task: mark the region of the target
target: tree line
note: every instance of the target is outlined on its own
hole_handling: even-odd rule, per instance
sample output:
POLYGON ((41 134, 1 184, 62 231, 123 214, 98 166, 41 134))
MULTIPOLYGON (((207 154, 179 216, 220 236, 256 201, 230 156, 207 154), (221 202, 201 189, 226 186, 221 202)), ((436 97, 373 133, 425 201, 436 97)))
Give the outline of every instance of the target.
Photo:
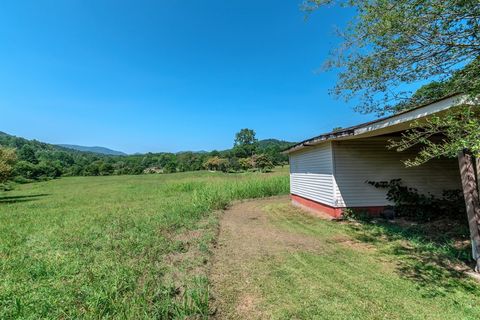
POLYGON ((269 140, 258 141, 253 130, 249 129, 243 129, 236 135, 233 149, 221 151, 200 152, 160 153, 151 153, 135 155, 119 156, 105 155, 74 150, 33 140, 29 140, 0 132, 0 183, 10 179, 20 183, 57 178, 63 176, 97 176, 120 175, 133 175, 155 173, 168 173, 205 170, 210 170, 227 172, 245 170, 257 170, 266 171, 277 165, 287 164, 288 158, 281 152, 292 144, 290 143, 273 139, 269 140))

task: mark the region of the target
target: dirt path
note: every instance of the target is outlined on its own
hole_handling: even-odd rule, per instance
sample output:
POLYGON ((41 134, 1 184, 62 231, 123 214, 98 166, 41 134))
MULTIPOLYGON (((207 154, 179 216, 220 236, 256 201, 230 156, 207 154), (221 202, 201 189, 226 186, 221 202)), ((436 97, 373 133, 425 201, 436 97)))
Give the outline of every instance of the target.
POLYGON ((463 318, 479 319, 478 300, 476 285, 443 262, 450 260, 439 259, 443 263, 436 263, 439 256, 421 247, 412 250, 408 240, 381 237, 353 224, 349 228, 343 224, 321 221, 290 205, 287 196, 239 203, 222 215, 218 240, 211 262, 209 278, 212 285, 210 307, 215 311, 213 319, 315 319, 319 318, 340 319, 433 319, 432 315, 441 314, 444 319, 457 319, 459 314, 464 314, 463 318), (368 240, 372 237, 376 238, 375 244, 368 240))
POLYGON ((263 313, 258 306, 261 299, 258 285, 252 275, 252 268, 255 268, 254 262, 266 259, 274 259, 279 254, 296 250, 320 252, 322 248, 322 243, 312 237, 295 234, 281 230, 272 223, 264 209, 270 205, 289 202, 288 197, 277 197, 268 199, 244 202, 234 205, 230 210, 226 211, 221 220, 218 244, 215 250, 210 275, 212 286, 213 305, 216 310, 215 319, 270 319, 269 315, 263 313))

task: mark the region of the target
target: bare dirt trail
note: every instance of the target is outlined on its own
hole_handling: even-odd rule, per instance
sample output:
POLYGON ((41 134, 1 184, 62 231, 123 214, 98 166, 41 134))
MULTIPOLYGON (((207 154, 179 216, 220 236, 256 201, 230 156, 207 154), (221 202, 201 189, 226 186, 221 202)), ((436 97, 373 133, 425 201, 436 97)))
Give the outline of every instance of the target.
POLYGON ((289 204, 289 197, 276 197, 272 198, 238 203, 224 213, 220 223, 220 232, 211 267, 210 278, 212 285, 213 306, 216 311, 214 318, 219 319, 269 319, 270 315, 263 313, 259 305, 262 299, 258 285, 252 275, 252 268, 256 268, 254 263, 266 259, 274 259, 282 253, 299 250, 320 252, 322 248, 322 243, 314 238, 285 231, 275 226, 264 209, 270 205, 289 204))

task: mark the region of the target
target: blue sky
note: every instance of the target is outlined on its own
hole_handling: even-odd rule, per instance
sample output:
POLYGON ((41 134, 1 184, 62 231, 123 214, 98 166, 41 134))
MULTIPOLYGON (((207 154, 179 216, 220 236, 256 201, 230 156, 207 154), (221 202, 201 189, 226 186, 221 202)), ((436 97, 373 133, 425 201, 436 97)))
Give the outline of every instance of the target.
POLYGON ((259 139, 270 138, 298 141, 341 126, 346 126, 369 120, 373 117, 356 114, 351 105, 335 99, 328 94, 336 79, 335 73, 316 73, 338 40, 334 34, 335 26, 343 26, 352 14, 348 9, 330 8, 315 13, 307 20, 300 8, 301 0, 243 0, 145 0, 141 1, 99 0, 40 1, 4 0, 0 5, 0 131, 46 142, 104 146, 131 153, 142 152, 225 149, 231 147, 235 132, 244 127, 255 129, 259 139))

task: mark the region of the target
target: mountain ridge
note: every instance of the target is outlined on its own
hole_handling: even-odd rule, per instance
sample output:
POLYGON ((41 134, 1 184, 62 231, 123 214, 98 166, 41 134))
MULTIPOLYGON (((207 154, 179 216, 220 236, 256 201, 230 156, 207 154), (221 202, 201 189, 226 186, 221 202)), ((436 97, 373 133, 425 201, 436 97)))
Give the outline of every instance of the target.
POLYGON ((56 144, 56 146, 83 152, 87 152, 105 155, 118 156, 127 156, 128 154, 123 152, 111 149, 105 147, 95 146, 84 146, 69 144, 56 144))
MULTIPOLYGON (((218 150, 208 151, 203 150, 197 151, 191 151, 167 152, 150 152, 130 154, 100 146, 91 146, 93 147, 70 144, 52 144, 39 141, 35 139, 31 140, 16 136, 0 131, 0 136, 2 136, 24 141, 22 144, 26 142, 35 142, 44 146, 45 147, 49 146, 54 148, 67 149, 72 151, 92 153, 94 154, 108 156, 138 156, 145 155, 150 153, 155 154, 165 154, 170 153, 179 155, 187 153, 202 154, 207 154, 218 150)), ((257 141, 260 150, 264 151, 269 148, 274 147, 285 149, 296 143, 278 139, 270 138, 257 141)), ((233 148, 217 151, 222 153, 231 151, 233 148)))

